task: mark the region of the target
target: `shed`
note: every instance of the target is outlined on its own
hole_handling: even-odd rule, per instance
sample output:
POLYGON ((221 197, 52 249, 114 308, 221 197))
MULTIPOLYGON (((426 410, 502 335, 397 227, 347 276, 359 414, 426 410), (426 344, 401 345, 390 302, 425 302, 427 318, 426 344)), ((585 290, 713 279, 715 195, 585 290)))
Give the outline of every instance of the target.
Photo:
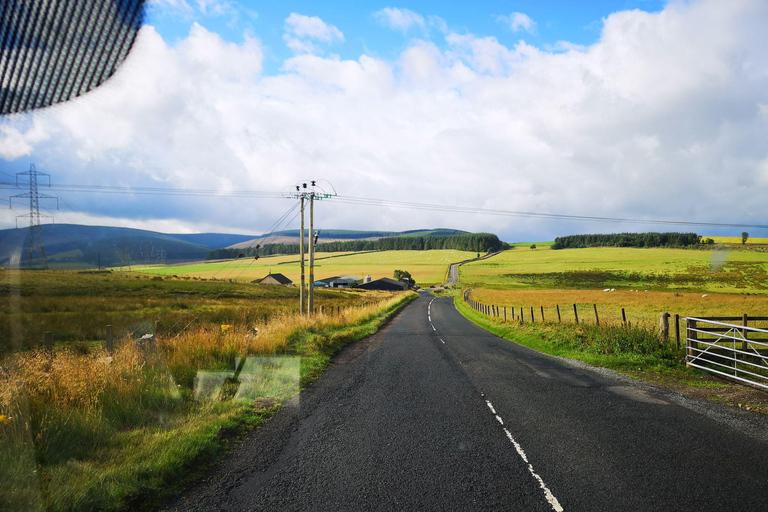
POLYGON ((282 274, 280 273, 271 274, 263 278, 252 281, 252 283, 259 284, 285 285, 289 286, 293 286, 294 284, 291 280, 282 274))
POLYGON ((344 288, 348 287, 353 286, 357 283, 362 281, 364 279, 354 276, 345 275, 341 276, 336 276, 319 280, 315 282, 315 286, 325 286, 333 288, 344 288))
POLYGON ((361 289, 391 291, 404 291, 409 289, 408 283, 389 278, 382 278, 358 285, 357 287, 361 289))

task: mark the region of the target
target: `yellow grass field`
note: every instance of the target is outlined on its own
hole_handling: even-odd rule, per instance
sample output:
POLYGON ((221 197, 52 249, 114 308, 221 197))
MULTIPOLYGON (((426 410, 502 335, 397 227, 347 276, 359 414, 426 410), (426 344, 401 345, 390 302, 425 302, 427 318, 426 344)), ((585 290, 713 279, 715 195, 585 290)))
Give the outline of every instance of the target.
POLYGON ((536 321, 541 321, 541 306, 545 307, 544 316, 546 321, 557 321, 556 305, 560 306, 562 320, 574 322, 573 304, 577 305, 580 321, 595 323, 593 305, 597 305, 601 323, 617 323, 621 321, 621 307, 625 308, 628 319, 635 325, 657 327, 661 311, 684 316, 768 316, 768 253, 746 251, 600 247, 598 248, 553 250, 546 248, 534 250, 523 248, 509 250, 487 260, 467 264, 461 267, 461 286, 473 289, 472 297, 480 302, 509 308, 516 307, 516 317, 523 306, 526 321, 530 321, 532 306, 536 321))
MULTIPOLYGON (((720 244, 736 244, 741 245, 742 242, 741 237, 708 237, 713 239, 715 243, 720 244)), ((768 244, 768 238, 755 238, 749 237, 745 245, 753 244, 760 245, 768 244)))
MULTIPOLYGON (((562 321, 574 322, 573 304, 577 304, 580 322, 595 323, 593 305, 596 303, 601 324, 619 324, 622 318, 621 309, 625 309, 628 321, 635 325, 653 328, 658 325, 660 312, 665 312, 682 317, 691 316, 768 316, 768 296, 690 293, 617 290, 613 293, 600 290, 561 290, 557 289, 527 290, 494 290, 480 289, 472 291, 471 298, 483 303, 506 307, 510 319, 514 307, 516 316, 520 316, 520 307, 524 310, 525 321, 530 321, 530 307, 534 308, 535 322, 541 321, 541 306, 544 306, 544 317, 546 321, 557 321, 556 305, 560 306, 562 321)), ((764 327, 765 322, 749 325, 764 327)))
MULTIPOLYGON (((429 251, 381 251, 361 253, 318 253, 315 264, 315 279, 321 279, 341 275, 350 275, 362 278, 368 274, 374 279, 385 277, 392 278, 396 269, 409 271, 420 286, 443 283, 450 263, 466 260, 475 257, 476 253, 452 250, 431 250, 429 251)), ((295 282, 300 280, 299 255, 263 257, 257 260, 249 259, 233 260, 191 264, 192 265, 133 267, 133 271, 184 277, 227 279, 236 279, 240 281, 249 281, 266 276, 269 273, 282 273, 295 282)))

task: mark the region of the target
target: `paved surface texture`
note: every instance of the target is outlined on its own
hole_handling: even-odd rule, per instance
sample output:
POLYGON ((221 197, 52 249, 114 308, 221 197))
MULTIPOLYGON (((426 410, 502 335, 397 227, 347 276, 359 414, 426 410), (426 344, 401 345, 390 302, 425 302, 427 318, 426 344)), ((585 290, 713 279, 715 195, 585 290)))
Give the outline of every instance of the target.
POLYGON ((405 309, 378 334, 342 351, 323 377, 248 439, 193 489, 166 508, 173 510, 633 510, 768 510, 768 424, 763 416, 648 389, 611 375, 540 354, 491 335, 462 318, 450 299, 423 296, 405 309))

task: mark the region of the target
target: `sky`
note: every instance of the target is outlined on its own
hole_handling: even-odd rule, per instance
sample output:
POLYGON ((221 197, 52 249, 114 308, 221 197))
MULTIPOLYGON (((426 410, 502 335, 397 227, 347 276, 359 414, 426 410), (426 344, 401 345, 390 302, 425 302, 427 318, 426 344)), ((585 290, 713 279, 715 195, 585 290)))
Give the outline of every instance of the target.
MULTIPOLYGON (((7 180, 33 163, 52 178, 51 194, 61 197, 60 210, 51 211, 57 222, 125 226, 171 232, 263 233, 293 205, 288 199, 104 194, 56 190, 56 184, 101 185, 279 192, 304 179, 328 180, 341 196, 502 210, 620 218, 765 225, 768 183, 768 3, 763 0, 696 0, 663 2, 650 0, 414 2, 391 4, 362 1, 237 2, 232 0, 153 0, 132 52, 115 76, 98 89, 63 105, 0 119, 0 179, 7 180)), ((538 241, 575 233, 657 230, 695 231, 704 235, 738 235, 744 229, 565 220, 381 207, 330 199, 317 205, 316 222, 319 228, 396 230, 441 227, 494 232, 506 241, 538 241)), ((0 209, 0 228, 14 226, 25 205, 16 202, 13 209, 0 209)), ((768 236, 765 229, 750 229, 751 236, 768 236)))

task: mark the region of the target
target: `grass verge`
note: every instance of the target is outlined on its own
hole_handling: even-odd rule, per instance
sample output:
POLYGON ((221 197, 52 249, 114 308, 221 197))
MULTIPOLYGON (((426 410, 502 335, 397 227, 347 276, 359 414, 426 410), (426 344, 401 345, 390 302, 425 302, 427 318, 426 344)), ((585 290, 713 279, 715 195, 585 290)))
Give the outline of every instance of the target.
POLYGON ((4 359, 0 373, 0 510, 146 510, 178 491, 246 433, 269 419, 284 401, 321 375, 333 353, 346 344, 374 333, 384 322, 417 296, 405 293, 376 304, 350 308, 337 315, 317 315, 311 319, 288 313, 276 316, 254 336, 245 330, 222 332, 203 327, 176 337, 159 338, 150 348, 127 339, 113 355, 101 350, 83 354, 63 347, 51 354, 37 349, 4 359))
POLYGON ((463 302, 461 292, 454 291, 454 302, 458 310, 470 321, 500 337, 546 354, 582 361, 588 364, 614 370, 621 374, 676 392, 761 413, 768 414, 768 394, 760 390, 727 381, 685 366, 683 351, 660 341, 654 332, 639 328, 626 328, 619 326, 607 326, 543 323, 533 324, 507 323, 479 313, 463 302))

